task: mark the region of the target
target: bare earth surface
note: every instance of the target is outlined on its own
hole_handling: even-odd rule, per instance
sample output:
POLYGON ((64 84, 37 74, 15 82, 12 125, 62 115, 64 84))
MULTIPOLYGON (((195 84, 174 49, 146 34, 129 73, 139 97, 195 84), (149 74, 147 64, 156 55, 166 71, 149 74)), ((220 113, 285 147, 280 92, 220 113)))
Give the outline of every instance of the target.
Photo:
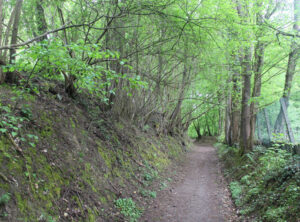
POLYGON ((145 213, 141 221, 148 222, 210 222, 233 221, 239 221, 236 215, 234 207, 232 203, 225 179, 223 177, 221 171, 221 166, 219 162, 215 148, 209 144, 196 144, 190 152, 188 153, 185 161, 183 161, 182 165, 176 168, 176 178, 173 184, 164 191, 160 192, 158 196, 153 202, 145 211, 145 213))

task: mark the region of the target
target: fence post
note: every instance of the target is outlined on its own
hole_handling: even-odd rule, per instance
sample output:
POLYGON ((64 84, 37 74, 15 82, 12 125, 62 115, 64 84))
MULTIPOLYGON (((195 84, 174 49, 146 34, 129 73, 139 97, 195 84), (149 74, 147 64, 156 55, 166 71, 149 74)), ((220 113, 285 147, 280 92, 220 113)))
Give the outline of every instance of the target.
POLYGON ((261 136, 260 129, 259 125, 260 126, 259 116, 257 112, 256 116, 256 120, 257 130, 257 135, 258 141, 261 141, 261 136))
POLYGON ((264 115, 267 126, 267 129, 270 143, 272 140, 272 136, 271 131, 270 124, 268 116, 266 109, 265 107, 264 110, 264 115))
POLYGON ((291 143, 295 143, 294 135, 291 127, 290 122, 288 118, 288 115, 285 101, 283 97, 280 100, 281 105, 285 121, 288 133, 289 138, 291 143))

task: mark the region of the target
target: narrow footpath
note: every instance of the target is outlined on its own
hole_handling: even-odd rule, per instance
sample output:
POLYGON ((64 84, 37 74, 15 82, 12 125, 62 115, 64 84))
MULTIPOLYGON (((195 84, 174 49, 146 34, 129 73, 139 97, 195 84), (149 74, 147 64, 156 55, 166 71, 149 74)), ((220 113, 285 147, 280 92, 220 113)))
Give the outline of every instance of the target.
POLYGON ((161 192, 151 205, 145 211, 145 213, 141 221, 148 222, 206 222, 239 221, 236 215, 225 180, 221 172, 221 166, 217 156, 216 149, 210 144, 196 144, 193 148, 187 155, 186 159, 181 166, 176 169, 176 174, 179 179, 166 190, 161 192))

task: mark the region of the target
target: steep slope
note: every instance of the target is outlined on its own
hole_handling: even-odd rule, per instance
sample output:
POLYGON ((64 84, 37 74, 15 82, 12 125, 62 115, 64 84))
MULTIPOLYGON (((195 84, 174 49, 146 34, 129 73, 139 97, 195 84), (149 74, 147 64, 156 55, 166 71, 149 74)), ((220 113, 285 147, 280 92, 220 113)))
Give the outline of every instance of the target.
POLYGON ((0 166, 0 221, 122 221, 126 218, 131 221, 135 221, 139 217, 142 210, 138 206, 146 196, 155 196, 151 186, 158 180, 159 174, 174 160, 178 160, 183 151, 181 144, 171 137, 158 137, 150 130, 144 132, 124 121, 118 121, 108 118, 109 114, 101 112, 95 103, 86 99, 71 100, 62 92, 51 94, 48 90, 29 93, 19 89, 1 86, 0 91, 1 103, 0 166))

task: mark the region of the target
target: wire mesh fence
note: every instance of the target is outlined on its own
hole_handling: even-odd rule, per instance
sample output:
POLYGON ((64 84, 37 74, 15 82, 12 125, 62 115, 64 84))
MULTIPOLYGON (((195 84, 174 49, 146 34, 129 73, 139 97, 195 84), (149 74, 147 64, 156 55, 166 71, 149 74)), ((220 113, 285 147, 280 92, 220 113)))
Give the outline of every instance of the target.
POLYGON ((265 145, 274 144, 282 144, 283 148, 291 150, 293 152, 300 154, 300 145, 299 147, 300 139, 300 129, 299 124, 297 120, 297 115, 293 115, 294 110, 293 108, 289 109, 289 105, 283 97, 279 101, 272 104, 259 111, 257 114, 256 125, 256 140, 265 145), (290 116, 295 117, 291 119, 290 116))

